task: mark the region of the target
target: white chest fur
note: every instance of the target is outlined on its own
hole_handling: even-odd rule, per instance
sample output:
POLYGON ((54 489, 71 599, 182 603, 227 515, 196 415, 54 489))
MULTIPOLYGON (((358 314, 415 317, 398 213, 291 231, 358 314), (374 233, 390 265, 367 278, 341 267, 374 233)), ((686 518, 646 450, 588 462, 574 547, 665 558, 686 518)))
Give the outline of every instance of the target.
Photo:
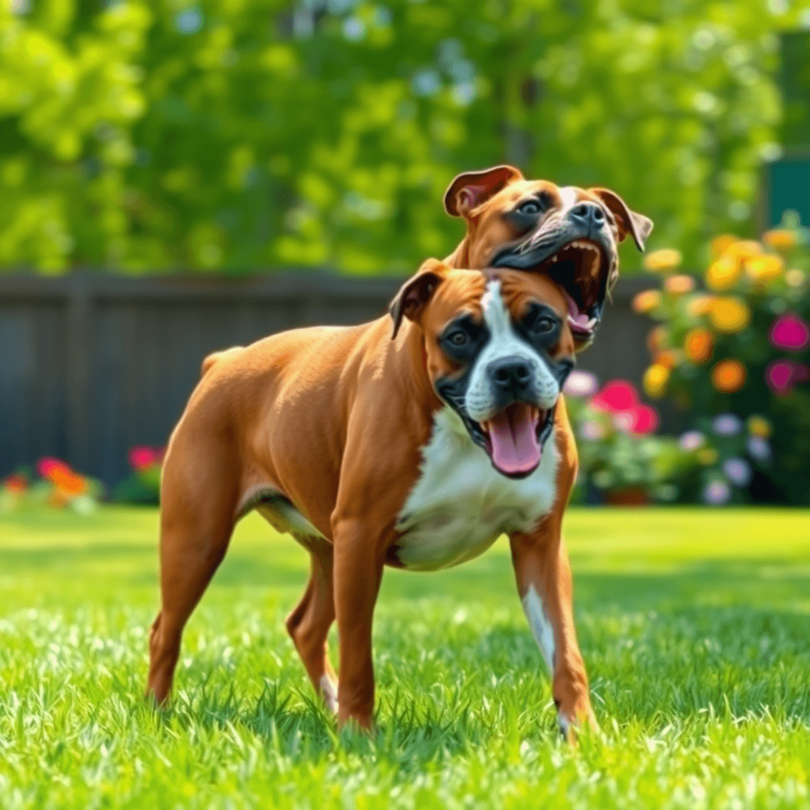
POLYGON ((397 529, 403 533, 397 544, 397 557, 404 567, 414 570, 434 570, 459 564, 480 555, 502 534, 517 531, 530 531, 551 510, 555 500, 558 457, 554 433, 547 440, 539 466, 530 476, 519 480, 510 479, 495 470, 485 452, 473 443, 460 417, 449 406, 436 413, 431 439, 423 449, 421 473, 398 518, 397 529))

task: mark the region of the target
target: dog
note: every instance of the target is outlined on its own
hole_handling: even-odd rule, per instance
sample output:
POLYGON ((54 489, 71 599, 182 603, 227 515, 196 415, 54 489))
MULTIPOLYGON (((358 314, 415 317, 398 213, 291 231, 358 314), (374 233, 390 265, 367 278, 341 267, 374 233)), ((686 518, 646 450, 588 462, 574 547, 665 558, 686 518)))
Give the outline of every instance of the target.
POLYGON ((467 228, 466 235, 453 253, 444 260, 451 266, 471 268, 509 267, 545 273, 559 283, 565 292, 569 311, 568 318, 578 351, 590 344, 603 317, 605 298, 617 281, 619 267, 618 244, 630 236, 641 252, 653 227, 650 219, 631 210, 616 192, 601 188, 560 187, 546 180, 526 180, 518 169, 504 165, 480 171, 458 175, 447 189, 444 200, 445 210, 450 215, 464 218, 467 228))
MULTIPOLYGON (((431 259, 398 292, 387 315, 365 326, 297 328, 205 359, 202 377, 171 437, 165 459, 161 486, 161 609, 151 629, 148 693, 160 704, 169 698, 184 626, 226 552, 235 522, 255 508, 279 531, 289 533, 311 553, 311 575, 302 600, 286 620, 287 627, 313 685, 342 725, 372 728, 375 689, 372 656, 372 618, 385 565, 427 572, 463 563, 483 553, 501 534, 508 534, 519 595, 532 632, 550 671, 559 727, 569 737, 579 724, 595 724, 584 666, 574 627, 570 565, 561 532, 563 513, 576 475, 576 454, 561 392, 574 361, 576 342, 570 316, 570 295, 550 275, 507 268, 459 269, 431 259), (335 618, 339 629, 340 681, 327 658, 327 634, 335 618)), ((463 250, 472 252, 481 236, 478 230, 463 250)))

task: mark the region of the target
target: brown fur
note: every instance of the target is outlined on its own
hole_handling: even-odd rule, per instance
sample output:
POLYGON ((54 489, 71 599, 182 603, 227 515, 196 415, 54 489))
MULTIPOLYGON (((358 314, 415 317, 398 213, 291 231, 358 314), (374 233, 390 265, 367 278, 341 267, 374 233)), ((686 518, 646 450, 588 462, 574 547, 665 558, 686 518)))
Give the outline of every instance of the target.
MULTIPOLYGON (((495 274, 501 279, 505 301, 513 313, 521 313, 530 299, 543 300, 564 316, 565 298, 546 277, 513 271, 474 272, 451 269, 434 260, 404 286, 391 309, 393 315, 399 306, 407 320, 392 341, 392 321, 387 317, 358 327, 322 327, 293 330, 206 358, 202 377, 170 439, 163 470, 160 554, 162 605, 151 631, 148 691, 161 704, 170 694, 183 628, 225 554, 235 522, 252 503, 256 493, 270 489, 287 497, 324 537, 297 536, 312 554, 311 577, 303 598, 286 623, 315 689, 323 694, 324 677, 334 686, 334 672, 327 658, 326 637, 336 617, 340 640, 339 720, 368 728, 375 703, 371 646, 372 617, 387 552, 397 539, 395 521, 419 474, 422 448, 430 437, 434 412, 441 407, 430 380, 451 370, 436 341, 441 327, 464 310, 476 311, 488 276, 495 274), (428 299, 412 295, 430 274, 436 279, 428 299)), ((547 603, 561 655, 554 679, 555 697, 571 719, 590 716, 586 682, 573 631, 567 561, 560 543, 559 526, 575 472, 576 457, 567 420, 563 414, 559 442, 561 452, 559 505, 533 536, 511 538, 520 593, 533 583, 547 603)), ((566 325, 554 356, 573 354, 573 340, 566 325)), ((261 513, 283 528, 283 521, 265 504, 261 513)))

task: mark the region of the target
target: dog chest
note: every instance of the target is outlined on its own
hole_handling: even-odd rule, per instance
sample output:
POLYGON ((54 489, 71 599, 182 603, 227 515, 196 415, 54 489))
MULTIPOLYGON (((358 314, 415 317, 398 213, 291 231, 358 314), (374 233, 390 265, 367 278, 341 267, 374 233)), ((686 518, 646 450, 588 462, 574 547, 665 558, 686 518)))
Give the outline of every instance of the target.
POLYGON ((503 533, 532 530, 542 518, 550 512, 554 502, 558 456, 553 434, 549 437, 539 465, 527 478, 517 480, 508 478, 495 470, 485 452, 474 444, 459 417, 446 406, 435 417, 431 439, 423 449, 420 476, 409 495, 397 520, 397 528, 402 534, 394 550, 400 565, 411 570, 434 570, 459 564, 480 555, 503 533))

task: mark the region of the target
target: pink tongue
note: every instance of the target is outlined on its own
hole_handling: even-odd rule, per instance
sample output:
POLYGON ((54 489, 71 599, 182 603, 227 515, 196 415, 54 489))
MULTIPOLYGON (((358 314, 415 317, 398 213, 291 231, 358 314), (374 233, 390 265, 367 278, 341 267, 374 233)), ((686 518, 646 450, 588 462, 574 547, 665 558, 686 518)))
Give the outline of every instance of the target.
POLYGON ((502 472, 513 474, 529 472, 539 464, 541 457, 541 448, 538 444, 532 410, 528 405, 517 403, 510 406, 492 418, 488 424, 492 450, 492 459, 495 466, 502 472))

